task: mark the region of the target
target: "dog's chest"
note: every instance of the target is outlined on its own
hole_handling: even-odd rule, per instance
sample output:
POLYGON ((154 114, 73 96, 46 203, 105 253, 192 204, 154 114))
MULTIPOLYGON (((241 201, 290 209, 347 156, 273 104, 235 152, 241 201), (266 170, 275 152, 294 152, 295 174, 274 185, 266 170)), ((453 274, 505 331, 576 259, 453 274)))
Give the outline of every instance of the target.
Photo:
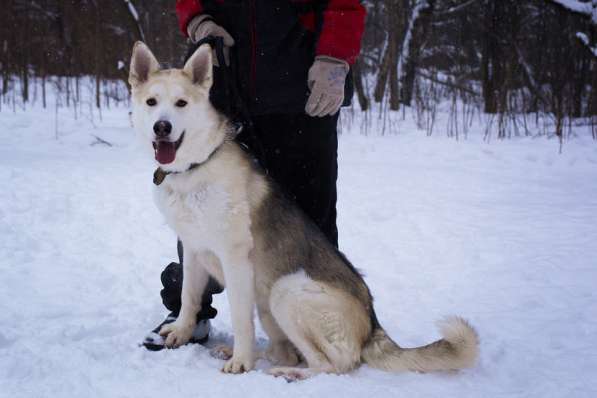
POLYGON ((195 242, 199 239, 204 241, 219 234, 229 228, 230 215, 233 208, 232 199, 223 187, 212 184, 196 184, 192 190, 182 192, 173 190, 169 185, 157 187, 155 194, 156 204, 165 217, 168 223, 183 240, 191 240, 195 242))

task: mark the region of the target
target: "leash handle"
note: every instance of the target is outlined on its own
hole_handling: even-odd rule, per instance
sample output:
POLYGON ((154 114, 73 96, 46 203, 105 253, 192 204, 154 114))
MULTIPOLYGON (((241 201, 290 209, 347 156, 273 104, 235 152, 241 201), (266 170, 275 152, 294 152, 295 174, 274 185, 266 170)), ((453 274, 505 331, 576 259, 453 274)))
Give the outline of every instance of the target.
MULTIPOLYGON (((255 132, 250 112, 245 99, 241 93, 239 80, 237 52, 230 50, 229 59, 230 57, 228 66, 225 61, 224 50, 224 42, 222 37, 208 36, 195 43, 191 43, 188 49, 185 59, 185 63, 201 45, 207 43, 215 50, 216 57, 220 66, 214 68, 214 85, 210 93, 210 99, 215 107, 226 115, 234 125, 238 141, 249 148, 251 153, 258 159, 265 159, 265 151, 261 142, 255 132)), ((263 168, 266 169, 265 164, 260 162, 263 168)))

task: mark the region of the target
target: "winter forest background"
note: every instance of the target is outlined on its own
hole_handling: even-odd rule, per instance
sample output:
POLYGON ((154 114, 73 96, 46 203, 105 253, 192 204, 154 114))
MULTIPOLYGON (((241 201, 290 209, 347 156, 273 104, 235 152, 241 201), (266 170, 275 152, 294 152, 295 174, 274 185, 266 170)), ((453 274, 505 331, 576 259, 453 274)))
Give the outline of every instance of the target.
MULTIPOLYGON (((361 56, 353 70, 357 90, 352 107, 342 110, 338 154, 338 224, 340 248, 362 273, 375 299, 375 311, 386 331, 403 347, 420 346, 440 338, 432 323, 454 313, 469 320, 481 336, 480 357, 474 368, 454 373, 385 373, 365 365, 347 375, 321 375, 292 385, 265 374, 271 363, 259 359, 256 371, 232 377, 220 373, 224 361, 210 356, 210 348, 233 341, 226 291, 213 297, 218 312, 207 347, 193 343, 175 350, 149 352, 138 344, 168 313, 162 304, 160 275, 165 266, 176 259, 176 237, 154 204, 152 178, 156 165, 152 155, 141 150, 131 125, 129 91, 126 80, 133 41, 144 39, 161 60, 179 67, 188 48, 174 17, 174 0, 0 0, 0 182, 0 398, 229 397, 234 398, 297 397, 597 398, 597 288, 597 0, 367 0, 367 28, 361 56)), ((268 340, 257 322, 257 349, 265 349, 268 340)))
MULTIPOLYGON (((564 138, 572 125, 586 126, 597 140, 597 0, 370 0, 365 2, 369 13, 361 57, 353 69, 356 86, 355 109, 367 110, 366 124, 378 117, 382 119, 407 107, 413 111, 418 126, 429 134, 441 132, 452 136, 467 135, 467 128, 475 116, 482 115, 486 135, 502 138, 518 135, 546 134, 564 138), (436 121, 440 109, 449 115, 440 126, 436 121)), ((32 103, 41 103, 46 108, 49 92, 57 99, 53 107, 72 107, 76 112, 94 112, 128 100, 128 92, 125 88, 130 51, 134 40, 145 40, 160 58, 180 66, 187 44, 178 29, 172 0, 86 0, 70 1, 4 0, 0 12, 0 68, 1 74, 0 103, 3 108, 25 107, 32 103)))

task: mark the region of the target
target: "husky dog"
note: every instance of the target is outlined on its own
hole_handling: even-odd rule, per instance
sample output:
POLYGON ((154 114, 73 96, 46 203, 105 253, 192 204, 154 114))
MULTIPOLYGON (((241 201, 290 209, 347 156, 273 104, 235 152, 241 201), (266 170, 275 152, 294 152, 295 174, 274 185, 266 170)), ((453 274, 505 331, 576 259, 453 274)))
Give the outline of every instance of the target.
POLYGON ((134 45, 129 79, 132 89, 134 126, 146 150, 160 164, 154 175, 156 204, 183 243, 184 273, 180 314, 177 320, 160 329, 168 347, 177 347, 188 342, 194 328, 202 294, 210 275, 227 288, 235 345, 222 370, 227 373, 241 373, 254 368, 254 306, 269 338, 269 346, 264 356, 275 365, 268 373, 295 380, 321 373, 346 373, 362 363, 389 371, 418 371, 423 372, 460 369, 473 366, 478 355, 478 337, 473 328, 458 316, 446 319, 441 328, 443 339, 419 348, 402 348, 388 336, 377 320, 370 291, 359 273, 300 209, 287 198, 233 139, 233 131, 228 120, 214 109, 208 99, 212 78, 212 53, 209 45, 200 46, 181 69, 162 70, 148 47, 139 41, 134 45), (308 367, 297 366, 302 359, 308 367))

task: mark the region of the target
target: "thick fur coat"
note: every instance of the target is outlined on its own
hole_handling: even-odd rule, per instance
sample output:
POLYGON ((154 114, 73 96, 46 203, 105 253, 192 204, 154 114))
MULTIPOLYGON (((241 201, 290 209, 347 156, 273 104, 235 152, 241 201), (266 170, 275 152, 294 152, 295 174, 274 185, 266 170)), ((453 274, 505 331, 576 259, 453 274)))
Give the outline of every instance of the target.
POLYGON ((142 42, 134 47, 129 79, 133 90, 133 122, 144 148, 158 161, 160 169, 166 176, 155 189, 155 201, 166 220, 183 242, 185 260, 181 311, 177 321, 162 328, 168 346, 177 347, 188 342, 195 324, 195 314, 199 311, 201 296, 210 274, 227 288, 234 338, 234 351, 223 367, 223 372, 236 373, 252 370, 254 363, 254 307, 270 340, 266 356, 275 366, 268 372, 291 379, 302 379, 321 372, 344 374, 364 362, 374 367, 390 371, 430 371, 458 369, 473 366, 478 355, 478 338, 473 328, 463 319, 456 317, 446 319, 442 327, 443 339, 423 347, 405 349, 398 346, 383 330, 376 317, 370 292, 362 277, 342 254, 332 246, 314 224, 276 186, 256 165, 252 158, 234 142, 228 121, 209 104, 208 96, 212 81, 211 49, 207 46, 200 47, 181 70, 161 70, 154 56, 142 42), (300 361, 304 361, 308 367, 298 367, 300 361))

